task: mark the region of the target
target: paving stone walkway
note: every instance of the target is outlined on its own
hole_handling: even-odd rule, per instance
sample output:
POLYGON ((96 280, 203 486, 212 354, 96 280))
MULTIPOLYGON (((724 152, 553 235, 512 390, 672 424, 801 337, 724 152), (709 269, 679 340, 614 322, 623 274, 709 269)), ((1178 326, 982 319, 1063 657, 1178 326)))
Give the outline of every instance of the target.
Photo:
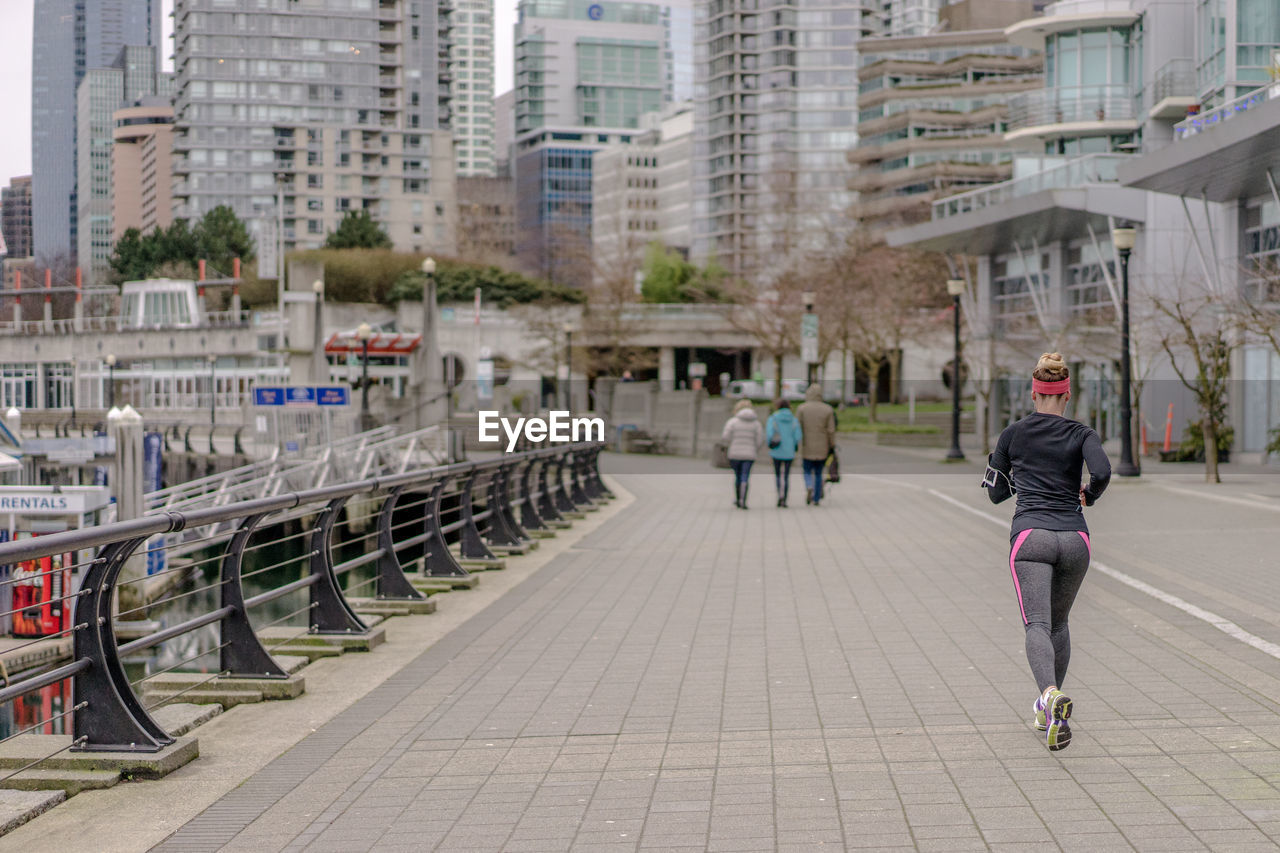
POLYGON ((1091 572, 1072 618, 1074 653, 1067 687, 1076 703, 1075 739, 1067 751, 1049 754, 1029 723, 1035 691, 1024 658, 1021 626, 1007 568, 1008 528, 957 504, 1006 520, 1010 512, 987 504, 974 467, 950 468, 905 455, 897 466, 850 458, 845 479, 820 509, 806 509, 797 473, 790 509, 774 508, 771 476, 758 468, 747 513, 732 507, 728 474, 688 460, 605 461, 636 502, 177 832, 156 850, 349 851, 781 850, 850 849, 1275 850, 1280 833, 1280 659, 1246 637, 1280 643, 1280 489, 1264 478, 1227 501, 1202 498, 1193 482, 1119 483, 1090 517, 1098 561, 1166 595, 1165 600, 1101 572, 1091 572), (1168 602, 1191 604, 1213 620, 1168 602))

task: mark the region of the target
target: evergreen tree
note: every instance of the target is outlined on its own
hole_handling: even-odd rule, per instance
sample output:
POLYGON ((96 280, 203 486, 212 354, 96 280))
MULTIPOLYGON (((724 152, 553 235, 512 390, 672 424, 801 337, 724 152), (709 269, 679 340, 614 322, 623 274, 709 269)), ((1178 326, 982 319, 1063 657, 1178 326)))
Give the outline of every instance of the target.
POLYGON ((379 224, 371 218, 367 210, 349 211, 340 223, 338 228, 327 236, 324 247, 332 249, 370 248, 368 249, 390 248, 392 244, 391 239, 379 224))

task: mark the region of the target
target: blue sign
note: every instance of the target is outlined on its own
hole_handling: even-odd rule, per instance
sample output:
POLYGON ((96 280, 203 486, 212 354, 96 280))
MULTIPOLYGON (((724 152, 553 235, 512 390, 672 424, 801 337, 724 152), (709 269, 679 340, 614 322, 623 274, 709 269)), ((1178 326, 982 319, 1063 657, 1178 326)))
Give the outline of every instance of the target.
POLYGON ((316 388, 304 386, 291 386, 285 388, 285 398, 284 405, 289 406, 304 406, 308 407, 316 405, 316 388))
POLYGON ((283 406, 296 407, 335 406, 350 406, 350 389, 344 386, 283 386, 281 387, 262 387, 254 388, 254 405, 260 407, 278 407, 283 406))
MULTIPOLYGON (((144 435, 143 444, 143 488, 145 492, 153 492, 163 487, 163 435, 157 432, 149 432, 144 435)), ((146 571, 149 576, 165 570, 167 563, 167 556, 164 536, 155 536, 148 542, 147 549, 146 571)))
POLYGON ((350 404, 350 389, 344 386, 336 386, 332 387, 322 387, 315 389, 317 393, 316 403, 320 406, 345 406, 350 404))
POLYGON ((598 21, 602 19, 604 10, 602 6, 598 4, 593 4, 588 7, 588 17, 594 21, 598 21))
POLYGON ((284 403, 284 389, 280 387, 254 387, 254 406, 282 406, 284 403))

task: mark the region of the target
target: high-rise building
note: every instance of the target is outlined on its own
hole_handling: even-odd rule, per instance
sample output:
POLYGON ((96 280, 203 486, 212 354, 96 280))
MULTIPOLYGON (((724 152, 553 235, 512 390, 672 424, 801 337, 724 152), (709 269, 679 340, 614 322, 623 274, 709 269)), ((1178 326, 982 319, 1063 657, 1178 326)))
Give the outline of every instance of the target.
POLYGON ((514 139, 515 101, 515 90, 511 89, 494 99, 494 145, 495 173, 500 176, 511 174, 511 162, 514 139))
POLYGON ((76 140, 77 186, 77 260, 90 284, 104 284, 117 231, 112 224, 113 186, 112 155, 116 129, 115 112, 123 106, 159 96, 166 100, 172 89, 171 76, 158 71, 158 50, 151 46, 127 46, 121 49, 109 67, 88 69, 80 83, 77 92, 77 136, 76 140))
POLYGON ((860 44, 858 141, 847 157, 855 168, 848 187, 859 194, 849 213, 861 224, 879 228, 927 220, 933 199, 1011 178, 1015 147, 1005 140, 1010 98, 1022 92, 1042 89, 1043 59, 1039 52, 1008 43, 1003 28, 1032 14, 1032 0, 963 0, 944 8, 932 34, 864 38, 860 44))
POLYGON ((645 116, 647 131, 630 142, 610 145, 593 155, 592 252, 596 275, 630 275, 640 268, 647 246, 656 243, 688 256, 691 239, 693 107, 688 101, 662 114, 645 116))
POLYGON ((12 258, 30 257, 32 253, 32 176, 13 177, 8 186, 0 190, 0 230, 7 248, 7 257, 12 258))
POLYGON ((112 187, 112 239, 117 241, 127 228, 137 228, 144 233, 169 226, 172 221, 171 175, 172 171, 173 109, 168 97, 153 96, 117 110, 113 116, 114 130, 111 157, 112 187))
POLYGON ((230 9, 220 0, 175 0, 176 77, 173 183, 174 216, 194 220, 220 204, 261 226, 280 217, 285 249, 318 247, 348 212, 365 211, 385 229, 397 249, 452 254, 456 244, 455 172, 448 77, 449 8, 433 0, 310 0, 264 0, 230 9))
POLYGON ((110 66, 125 45, 159 45, 161 40, 161 0, 35 0, 32 75, 33 238, 35 256, 51 260, 57 255, 74 256, 78 246, 77 151, 76 147, 77 87, 88 69, 110 66))
POLYGON ((451 16, 449 72, 452 86, 453 126, 458 177, 481 176, 491 177, 495 175, 494 124, 494 0, 454 0, 454 10, 451 16))
POLYGON ((590 276, 592 155, 609 143, 628 142, 640 129, 640 116, 661 109, 668 96, 666 76, 664 6, 654 3, 577 0, 522 0, 518 8, 514 60, 516 80, 514 167, 517 195, 517 252, 525 269, 560 282, 584 283, 590 276))
POLYGON ((757 11, 728 0, 706 0, 700 4, 695 40, 697 77, 693 256, 698 260, 716 259, 730 274, 763 281, 777 268, 789 265, 791 252, 803 250, 841 225, 852 196, 847 188, 848 168, 844 153, 856 142, 857 45, 860 38, 877 30, 875 11, 859 0, 823 0, 816 4, 788 0, 757 11))

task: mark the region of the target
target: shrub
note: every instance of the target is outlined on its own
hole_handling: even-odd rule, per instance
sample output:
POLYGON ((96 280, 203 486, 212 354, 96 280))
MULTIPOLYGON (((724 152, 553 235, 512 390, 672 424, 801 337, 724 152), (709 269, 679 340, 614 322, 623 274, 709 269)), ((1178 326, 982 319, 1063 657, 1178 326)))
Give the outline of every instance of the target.
MULTIPOLYGON (((1201 421, 1189 421, 1186 428, 1186 436, 1180 444, 1180 456, 1197 460, 1204 460, 1205 452, 1203 429, 1201 421)), ((1217 440, 1219 459, 1225 453, 1230 451, 1234 440, 1234 428, 1228 424, 1221 424, 1218 431, 1217 440)))

